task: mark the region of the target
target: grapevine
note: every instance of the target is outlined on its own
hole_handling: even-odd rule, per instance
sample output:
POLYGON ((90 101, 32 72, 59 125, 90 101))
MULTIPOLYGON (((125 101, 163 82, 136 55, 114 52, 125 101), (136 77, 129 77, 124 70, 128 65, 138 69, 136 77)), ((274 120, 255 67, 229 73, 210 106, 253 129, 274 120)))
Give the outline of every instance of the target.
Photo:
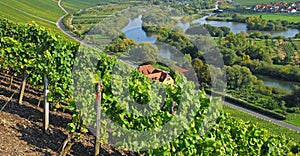
MULTIPOLYGON (((119 147, 124 147, 128 150, 139 149, 139 152, 144 152, 150 155, 292 155, 300 152, 300 144, 289 138, 271 135, 264 128, 259 128, 250 123, 244 123, 239 120, 230 118, 225 114, 211 109, 216 109, 221 105, 216 102, 207 98, 204 91, 194 91, 194 86, 178 73, 174 75, 178 88, 171 87, 163 84, 149 81, 141 74, 115 58, 109 56, 103 52, 88 48, 79 49, 78 44, 65 40, 59 36, 52 33, 48 30, 33 23, 15 23, 1 18, 0 23, 0 69, 11 71, 15 75, 29 74, 28 80, 29 84, 35 87, 42 88, 42 80, 45 75, 49 78, 49 100, 54 108, 59 108, 61 102, 68 103, 68 109, 72 111, 73 122, 68 125, 68 130, 73 133, 77 132, 79 137, 81 133, 87 132, 86 127, 95 127, 95 90, 85 90, 81 86, 93 88, 98 79, 103 81, 103 99, 102 104, 103 110, 102 115, 110 118, 103 119, 101 125, 107 125, 101 130, 102 144, 110 141, 119 147), (118 126, 137 131, 156 130, 174 119, 184 117, 185 114, 194 114, 192 119, 180 118, 178 125, 184 127, 182 131, 178 129, 169 130, 168 133, 178 133, 176 137, 166 142, 160 142, 158 138, 153 138, 155 145, 148 148, 148 139, 140 143, 129 140, 138 138, 128 138, 127 142, 123 142, 120 138, 124 139, 125 131, 110 131, 118 126), (141 110, 129 102, 135 99, 149 108, 146 116, 141 116, 141 110), (172 113, 169 108, 174 101, 180 111, 172 113), (211 112, 210 116, 215 116, 217 121, 209 126, 210 121, 205 118, 211 112), (75 56, 90 60, 84 64, 75 61, 75 56), (165 92, 167 96, 156 96, 156 92, 165 92), (128 94, 127 98, 119 98, 118 94, 128 94), (86 73, 78 72, 73 73, 75 67, 86 73), (208 128, 204 134, 203 122, 208 128), (92 55, 83 55, 84 51, 91 54, 92 55), (146 151, 137 147, 147 147, 146 151), (76 76, 84 78, 76 80, 76 76), (195 109, 188 109, 191 105, 195 109), (125 88, 130 88, 127 93, 125 88), (84 90, 85 94, 79 95, 84 90), (124 74, 129 76, 124 78, 124 74), (211 108, 211 105, 217 106, 211 108)), ((165 139, 170 136, 164 135, 165 139)))

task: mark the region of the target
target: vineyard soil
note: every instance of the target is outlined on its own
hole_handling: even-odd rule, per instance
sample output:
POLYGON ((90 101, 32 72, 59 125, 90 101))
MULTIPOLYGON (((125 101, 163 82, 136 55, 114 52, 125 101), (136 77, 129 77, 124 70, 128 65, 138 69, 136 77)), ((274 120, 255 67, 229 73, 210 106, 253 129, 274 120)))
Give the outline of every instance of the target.
MULTIPOLYGON (((21 105, 17 103, 18 97, 18 91, 20 80, 14 81, 13 85, 9 89, 9 83, 6 81, 7 75, 0 73, 0 109, 4 108, 0 113, 0 155, 59 155, 59 151, 63 141, 66 139, 68 133, 66 129, 67 122, 71 122, 71 114, 65 113, 59 111, 50 113, 50 134, 45 134, 43 131, 43 108, 37 106, 39 97, 43 92, 30 88, 26 87, 23 103, 21 105), (14 95, 10 102, 7 102, 14 93, 14 95)), ((68 155, 94 155, 94 136, 89 133, 84 135, 83 139, 75 143, 68 155)), ((101 147, 101 155, 133 155, 133 153, 121 151, 119 151, 108 145, 106 145, 101 147)))

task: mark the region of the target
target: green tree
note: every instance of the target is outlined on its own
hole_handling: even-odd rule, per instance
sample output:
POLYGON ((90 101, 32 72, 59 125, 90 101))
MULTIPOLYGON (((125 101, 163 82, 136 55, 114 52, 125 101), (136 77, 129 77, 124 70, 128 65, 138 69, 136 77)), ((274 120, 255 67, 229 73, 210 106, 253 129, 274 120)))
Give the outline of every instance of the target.
POLYGON ((224 36, 226 36, 231 32, 230 28, 225 26, 220 26, 222 27, 218 27, 223 31, 224 36))
POLYGON ((238 22, 244 22, 245 20, 245 18, 239 14, 236 13, 232 15, 232 17, 233 21, 238 22))
POLYGON ((127 39, 124 34, 123 34, 118 37, 112 40, 112 42, 106 47, 106 51, 117 53, 118 52, 125 52, 130 49, 131 46, 135 45, 135 42, 131 39, 127 39))
POLYGON ((210 76, 209 66, 208 65, 203 63, 203 61, 197 58, 193 60, 192 64, 195 71, 196 72, 199 83, 203 86, 208 85, 210 85, 211 81, 210 76))
POLYGON ((226 66, 226 73, 228 89, 239 89, 252 87, 256 80, 256 77, 252 75, 251 71, 246 67, 241 66, 237 65, 233 65, 232 67, 228 66, 226 66))
POLYGON ((300 32, 296 34, 295 37, 296 38, 300 38, 300 32))
POLYGON ((285 101, 287 106, 290 107, 299 107, 300 109, 300 88, 297 86, 296 85, 294 92, 293 90, 292 94, 285 97, 285 101))
POLYGON ((267 26, 266 27, 267 30, 274 31, 276 26, 275 25, 274 23, 268 22, 267 26))
POLYGON ((226 36, 225 40, 227 41, 226 44, 224 44, 225 47, 237 51, 237 55, 239 56, 243 56, 244 52, 248 45, 248 43, 246 37, 247 37, 246 34, 240 33, 242 34, 236 34, 230 33, 226 36))
POLYGON ((140 43, 129 50, 129 54, 130 58, 133 62, 137 62, 136 61, 144 63, 145 62, 155 62, 159 60, 160 59, 159 55, 158 51, 159 52, 158 48, 154 45, 148 42, 142 42, 140 43))
POLYGON ((238 60, 238 56, 236 54, 234 50, 230 49, 226 49, 228 48, 224 49, 221 49, 221 52, 223 56, 224 64, 227 65, 232 65, 238 60))

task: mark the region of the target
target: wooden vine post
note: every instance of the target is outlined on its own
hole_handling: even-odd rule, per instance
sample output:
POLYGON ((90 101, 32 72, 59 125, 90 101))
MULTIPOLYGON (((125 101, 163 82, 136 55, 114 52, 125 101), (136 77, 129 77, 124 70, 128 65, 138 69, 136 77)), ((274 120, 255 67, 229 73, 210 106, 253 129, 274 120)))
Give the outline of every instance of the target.
POLYGON ((14 78, 13 74, 10 78, 10 83, 9 88, 10 90, 13 83, 14 78))
POLYGON ((102 81, 99 81, 97 87, 97 91, 96 95, 97 93, 96 100, 96 128, 95 145, 95 156, 98 156, 100 152, 100 147, 101 145, 100 140, 100 136, 101 120, 101 101, 102 85, 102 81))
POLYGON ((24 76, 23 81, 22 81, 20 90, 19 94, 19 98, 18 103, 21 104, 22 104, 22 102, 23 98, 26 85, 26 82, 27 76, 25 73, 24 76))
POLYGON ((47 98, 48 90, 48 80, 46 76, 44 78, 44 130, 47 134, 49 127, 49 103, 47 98))

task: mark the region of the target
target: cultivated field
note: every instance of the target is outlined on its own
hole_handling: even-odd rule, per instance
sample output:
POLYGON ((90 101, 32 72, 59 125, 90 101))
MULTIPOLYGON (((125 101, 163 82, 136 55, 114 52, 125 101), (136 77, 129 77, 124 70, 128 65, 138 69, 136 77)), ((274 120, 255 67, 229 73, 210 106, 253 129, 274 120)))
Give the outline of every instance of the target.
MULTIPOLYGON (((237 4, 244 5, 249 5, 262 4, 273 3, 278 2, 282 2, 279 0, 235 0, 233 1, 237 4)), ((284 0, 284 2, 294 2, 297 0, 284 0)))
POLYGON ((58 6, 56 1, 48 0, 28 0, 24 1, 12 0, 1 0, 0 3, 0 14, 5 18, 18 22, 24 22, 35 21, 36 23, 51 29, 52 30, 56 32, 60 32, 59 31, 56 26, 55 23, 64 13, 58 6))
POLYGON ((69 12, 75 12, 81 9, 82 9, 94 6, 100 3, 104 3, 108 1, 109 0, 63 0, 62 3, 62 4, 66 9, 69 12))
POLYGON ((244 17, 257 17, 261 16, 263 19, 268 20, 285 20, 291 22, 300 22, 300 17, 299 15, 283 14, 279 14, 263 13, 254 13, 252 14, 243 14, 244 17))
MULTIPOLYGON (((57 5, 57 1, 53 0, 28 0, 24 1, 14 0, 1 0, 0 3, 0 15, 5 18, 18 22, 25 22, 34 21, 38 24, 46 27, 50 29, 55 32, 60 33, 62 34, 60 30, 56 27, 55 23, 59 18, 65 14, 57 5)), ((68 12, 69 11, 75 12, 82 8, 85 8, 93 6, 99 3, 101 1, 97 0, 84 0, 86 1, 78 0, 63 0, 62 2, 62 6, 66 8, 68 12)))

